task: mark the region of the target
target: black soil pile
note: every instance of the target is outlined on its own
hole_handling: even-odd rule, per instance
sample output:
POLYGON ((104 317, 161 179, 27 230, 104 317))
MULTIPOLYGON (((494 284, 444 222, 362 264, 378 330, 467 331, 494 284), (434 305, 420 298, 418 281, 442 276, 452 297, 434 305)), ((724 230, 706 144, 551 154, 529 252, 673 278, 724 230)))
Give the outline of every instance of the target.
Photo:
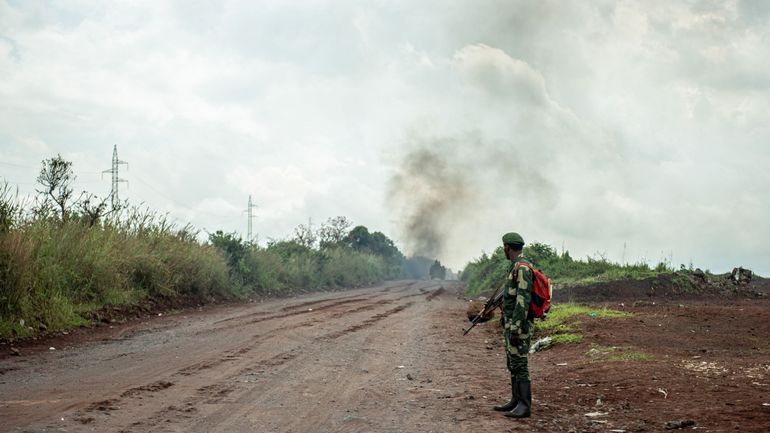
POLYGON ((755 277, 747 284, 735 284, 729 278, 731 274, 717 275, 707 275, 700 273, 685 271, 681 271, 638 280, 630 279, 596 283, 591 285, 556 287, 554 294, 554 302, 566 302, 643 301, 647 300, 657 302, 691 299, 704 299, 722 297, 763 298, 770 296, 770 279, 755 277))

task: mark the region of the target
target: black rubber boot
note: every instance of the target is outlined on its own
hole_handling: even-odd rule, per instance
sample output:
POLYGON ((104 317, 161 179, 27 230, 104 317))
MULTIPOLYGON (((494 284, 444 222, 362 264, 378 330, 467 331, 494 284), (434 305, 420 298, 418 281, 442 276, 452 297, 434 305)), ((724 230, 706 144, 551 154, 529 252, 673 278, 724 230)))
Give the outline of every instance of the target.
POLYGON ((518 397, 516 383, 511 379, 511 394, 512 396, 510 401, 502 405, 493 406, 493 410, 498 411, 506 412, 510 411, 515 408, 518 403, 518 397))
POLYGON ((523 418, 530 417, 531 411, 531 385, 530 381, 516 381, 515 386, 517 391, 518 403, 514 409, 504 414, 505 416, 515 418, 523 418))

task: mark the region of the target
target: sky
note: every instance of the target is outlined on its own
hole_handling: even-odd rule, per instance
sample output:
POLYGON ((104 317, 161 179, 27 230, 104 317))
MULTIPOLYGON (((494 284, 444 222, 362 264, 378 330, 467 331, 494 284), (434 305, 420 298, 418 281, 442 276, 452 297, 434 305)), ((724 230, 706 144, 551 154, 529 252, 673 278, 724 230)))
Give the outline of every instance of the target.
POLYGON ((113 145, 127 165, 121 167, 120 197, 165 213, 181 224, 190 222, 204 233, 222 230, 246 236, 248 196, 255 202, 254 232, 260 242, 291 237, 295 226, 341 215, 391 237, 405 253, 435 256, 454 269, 497 247, 504 232, 519 231, 527 242, 545 242, 576 257, 605 257, 615 261, 684 264, 722 273, 740 265, 770 276, 770 3, 762 0, 678 1, 377 1, 272 0, 268 1, 0 1, 0 176, 23 195, 33 193, 41 161, 57 154, 73 162, 78 190, 109 195, 113 145))

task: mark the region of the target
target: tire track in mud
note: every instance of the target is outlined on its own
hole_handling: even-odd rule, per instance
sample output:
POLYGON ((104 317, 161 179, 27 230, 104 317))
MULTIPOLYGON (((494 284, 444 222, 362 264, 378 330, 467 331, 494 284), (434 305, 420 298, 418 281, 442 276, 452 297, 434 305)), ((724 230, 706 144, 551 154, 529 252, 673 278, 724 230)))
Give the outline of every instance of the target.
MULTIPOLYGON (((316 313, 317 317, 256 334, 247 342, 233 349, 224 351, 215 358, 196 362, 166 374, 162 373, 145 385, 130 388, 90 403, 86 400, 74 405, 71 409, 76 411, 68 418, 83 424, 89 424, 113 413, 122 413, 109 417, 115 420, 129 418, 131 422, 124 424, 127 430, 146 431, 163 426, 159 423, 169 423, 176 419, 183 423, 199 411, 197 404, 213 404, 248 394, 258 386, 269 386, 277 378, 273 376, 250 381, 261 374, 276 374, 275 369, 282 371, 281 367, 329 342, 377 323, 412 306, 414 302, 410 301, 376 314, 344 329, 329 332, 314 338, 309 349, 306 344, 276 353, 262 360, 243 360, 250 352, 260 350, 263 343, 285 332, 304 327, 310 327, 336 319, 394 304, 406 299, 426 295, 424 288, 418 293, 398 294, 415 287, 414 283, 389 291, 391 287, 373 293, 304 302, 283 307, 279 311, 283 312, 230 326, 215 328, 212 332, 221 331, 267 321, 299 316, 307 318, 306 314, 316 313), (191 391, 184 385, 200 375, 211 378, 213 382, 195 389, 188 398, 183 397, 191 391), (138 403, 143 399, 166 404, 148 417, 140 414, 147 409, 147 403, 138 403), (387 294, 393 299, 380 299, 387 294), (220 368, 232 362, 232 367, 220 368), (341 311, 328 311, 340 307, 341 311), (237 380, 246 376, 246 381, 237 380)), ((238 317, 254 317, 250 314, 238 317)))
MULTIPOLYGON (((258 344, 263 342, 268 339, 274 336, 268 332, 261 334, 255 335, 253 339, 246 345, 238 349, 225 352, 225 356, 196 362, 181 369, 173 374, 175 376, 190 376, 196 374, 196 372, 213 368, 226 362, 238 360, 240 355, 244 355, 255 349, 258 344)), ((374 309, 378 307, 396 302, 402 299, 415 296, 414 294, 399 297, 395 299, 376 302, 312 319, 308 321, 280 328, 282 332, 288 331, 300 328, 312 327, 331 319, 335 319, 350 315, 355 313, 374 309)), ((324 312, 330 308, 350 304, 353 300, 344 300, 348 302, 341 301, 325 305, 321 308, 313 310, 314 313, 324 312)), ((299 314, 311 313, 311 311, 299 311, 293 314, 282 314, 271 319, 285 318, 299 314)), ((355 300, 357 302, 372 301, 371 297, 367 299, 355 300)), ((256 322, 250 321, 245 324, 252 324, 256 322)), ((415 294, 421 296, 423 294, 415 294)))
MULTIPOLYGON (((202 431, 205 426, 207 431, 210 425, 217 425, 226 422, 231 419, 236 419, 251 409, 263 395, 270 395, 269 390, 281 385, 284 381, 279 379, 282 371, 289 367, 287 364, 303 355, 311 355, 319 351, 324 352, 321 347, 342 337, 371 326, 412 306, 415 302, 408 302, 377 314, 356 324, 337 331, 331 332, 315 338, 314 341, 324 342, 320 344, 314 344, 314 349, 308 350, 306 346, 301 346, 282 352, 260 362, 246 367, 235 376, 225 379, 233 383, 232 387, 240 390, 229 403, 237 403, 235 411, 232 407, 218 409, 207 416, 205 420, 195 424, 191 431, 202 431), (255 380, 253 384, 264 383, 259 393, 255 394, 258 389, 256 385, 248 387, 236 379, 253 373, 256 369, 259 375, 271 371, 273 377, 267 377, 262 380, 255 380), (285 368, 277 371, 274 369, 285 366, 285 368)), ((410 297, 404 296, 399 299, 410 297)))
MULTIPOLYGON (((307 344, 296 347, 277 353, 267 358, 251 362, 234 372, 222 377, 217 377, 213 383, 198 387, 192 395, 184 399, 181 403, 164 408, 145 419, 130 425, 140 431, 150 431, 176 421, 183 422, 191 418, 191 411, 198 412, 200 404, 247 403, 254 398, 256 389, 265 388, 257 396, 261 395, 274 386, 282 370, 275 371, 305 354, 312 352, 307 344), (269 371, 271 376, 264 377, 269 371)), ((319 345, 324 345, 337 339, 371 326, 412 306, 415 302, 407 302, 376 314, 356 324, 340 330, 330 332, 314 338, 310 345, 317 351, 319 345)), ((353 312, 370 310, 385 304, 380 302, 333 314, 332 317, 342 317, 353 312)), ((207 422, 211 422, 211 415, 233 417, 233 407, 216 410, 207 416, 207 422), (220 411, 227 412, 220 415, 220 411)), ((281 329, 285 331, 306 325, 299 324, 292 327, 281 329)), ((397 300, 388 300, 386 304, 392 304, 397 300)), ((397 299, 407 298, 412 296, 404 296, 397 299)), ((199 431, 194 427, 191 431, 199 431)))
POLYGON ((407 304, 401 305, 381 313, 377 314, 362 322, 339 331, 328 334, 320 338, 328 341, 333 340, 345 335, 373 325, 382 320, 392 315, 402 311, 413 305, 413 302, 408 302, 407 304))
POLYGON ((131 388, 121 393, 119 398, 110 398, 90 403, 84 408, 75 412, 72 419, 81 424, 89 424, 95 421, 94 415, 110 415, 110 413, 122 409, 121 404, 132 399, 142 399, 150 396, 155 393, 165 390, 175 385, 172 381, 159 380, 142 386, 131 388))
MULTIPOLYGON (((252 351, 260 343, 273 336, 270 332, 256 336, 246 345, 238 349, 227 351, 223 357, 196 362, 177 371, 173 376, 191 376, 201 371, 214 368, 226 362, 237 361, 244 355, 252 351)), ((359 312, 371 310, 387 304, 392 304, 403 299, 428 295, 425 299, 429 301, 443 292, 443 287, 434 291, 416 293, 402 296, 392 300, 386 300, 372 303, 320 317, 304 322, 280 328, 284 332, 300 328, 313 327, 330 319, 336 319, 359 312)), ((376 315, 360 324, 356 325, 347 330, 337 331, 340 336, 371 325, 388 316, 411 306, 412 301, 405 306, 401 306, 387 312, 376 315)), ((372 301, 371 297, 367 299, 345 300, 326 305, 313 311, 317 313, 337 306, 350 304, 354 301, 372 301)), ((284 314, 272 318, 277 319, 292 316, 292 314, 284 314)), ((332 337, 326 336, 320 338, 339 338, 332 333, 332 337)), ((310 311, 299 311, 293 315, 303 313, 310 313, 310 311)), ((250 320, 247 324, 256 323, 250 320)), ((295 306, 295 309, 303 307, 295 306)))
MULTIPOLYGON (((244 355, 257 348, 256 345, 275 336, 269 333, 258 335, 246 345, 238 349, 225 352, 225 356, 198 362, 181 369, 177 371, 174 375, 190 376, 196 374, 196 372, 210 369, 229 361, 234 361, 241 358, 239 355, 244 355)), ((296 324, 281 328, 282 333, 283 332, 305 327, 312 327, 329 319, 334 319, 344 317, 359 312, 371 310, 381 306, 394 303, 398 300, 414 296, 412 294, 395 299, 361 306, 348 310, 343 311, 302 323, 296 324)), ((411 302, 394 308, 383 313, 377 314, 371 318, 364 321, 360 324, 319 337, 320 339, 327 340, 334 339, 346 334, 371 325, 391 315, 402 311, 414 303, 411 302)), ((284 355, 280 354, 276 357, 284 355)))
MULTIPOLYGON (((385 295, 393 289, 393 287, 399 287, 398 285, 385 287, 373 294, 368 293, 348 295, 309 301, 299 303, 282 307, 277 311, 289 312, 291 311, 305 309, 311 306, 339 300, 352 299, 356 299, 365 300, 385 295)), ((259 311, 257 312, 249 313, 219 320, 212 324, 217 324, 244 319, 248 317, 262 316, 272 314, 272 311, 259 311)), ((403 286, 397 293, 413 286, 417 282, 412 282, 403 286)))
POLYGON ((238 319, 244 319, 248 317, 255 317, 245 322, 238 322, 233 324, 217 327, 208 328, 197 332, 196 335, 204 334, 227 330, 242 326, 248 324, 254 324, 266 321, 284 318, 301 314, 307 314, 322 311, 342 305, 353 303, 365 302, 388 294, 384 292, 371 295, 355 295, 352 297, 343 297, 306 302, 301 304, 284 307, 280 309, 284 313, 275 313, 271 311, 265 311, 257 312, 233 318, 225 319, 214 323, 223 323, 232 321, 238 319), (322 304, 327 303, 316 308, 307 308, 308 306, 322 304))
POLYGON ((174 383, 169 381, 164 381, 162 380, 146 385, 129 389, 122 393, 121 398, 138 396, 144 393, 152 392, 156 392, 161 390, 166 389, 174 385, 174 383))
MULTIPOLYGON (((259 312, 247 316, 253 318, 244 322, 241 321, 228 325, 210 328, 199 331, 198 335, 205 333, 210 333, 220 331, 224 331, 245 325, 258 323, 270 320, 279 319, 287 317, 321 311, 341 305, 357 302, 365 302, 367 298, 355 299, 343 299, 320 306, 314 309, 299 309, 303 307, 296 307, 297 311, 291 310, 287 310, 282 313, 266 312, 259 312)), ((311 305, 316 305, 321 301, 309 303, 311 305)))
POLYGON ((436 297, 446 292, 443 286, 442 286, 437 289, 429 293, 426 297, 426 301, 430 301, 434 299, 436 297))

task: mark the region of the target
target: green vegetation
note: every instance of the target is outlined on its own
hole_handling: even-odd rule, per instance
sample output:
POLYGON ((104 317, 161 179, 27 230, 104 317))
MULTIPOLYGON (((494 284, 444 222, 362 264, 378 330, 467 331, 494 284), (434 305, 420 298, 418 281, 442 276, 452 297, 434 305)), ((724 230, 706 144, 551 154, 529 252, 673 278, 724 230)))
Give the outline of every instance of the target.
POLYGON ((603 308, 592 308, 588 306, 571 303, 554 304, 548 315, 547 320, 543 321, 535 320, 535 333, 538 337, 549 335, 552 337, 555 344, 562 343, 577 343, 582 341, 582 336, 579 332, 581 322, 588 320, 601 320, 609 318, 615 318, 630 317, 629 313, 603 308))
MULTIPOLYGON (((399 277, 401 254, 393 245, 391 240, 378 233, 385 241, 378 239, 376 247, 347 235, 333 242, 328 240, 321 242, 318 248, 314 248, 312 238, 296 238, 291 240, 272 242, 265 248, 245 242, 235 234, 218 231, 209 236, 209 242, 223 251, 229 267, 232 284, 247 293, 257 293, 274 295, 295 291, 303 291, 333 288, 351 287, 399 277), (384 244, 392 248, 383 248, 384 244)), ((368 231, 365 227, 359 226, 349 233, 358 235, 368 231)))
POLYGON ((582 335, 576 334, 558 334, 551 336, 554 344, 565 344, 578 343, 582 341, 582 335))
POLYGON ((575 330, 575 325, 579 324, 580 319, 598 319, 628 317, 630 313, 623 312, 604 308, 593 308, 588 306, 572 303, 561 303, 553 305, 545 321, 535 321, 537 331, 549 334, 571 332, 575 330))
POLYGON ((107 305, 134 304, 148 298, 187 296, 204 298, 227 295, 230 291, 227 266, 220 252, 215 247, 198 244, 188 228, 177 229, 164 220, 148 214, 130 213, 124 219, 113 219, 91 228, 75 215, 66 221, 38 218, 16 222, 13 228, 0 233, 0 336, 27 335, 41 329, 57 330, 83 325, 87 313, 107 305))
POLYGON ((364 226, 355 227, 344 217, 331 218, 316 231, 300 224, 291 239, 272 242, 265 247, 246 242, 233 233, 214 232, 204 244, 198 240, 198 233, 190 226, 178 227, 151 211, 122 204, 113 208, 107 205, 109 197, 101 199, 85 192, 77 196, 71 186, 75 178, 71 163, 58 156, 44 161, 37 180, 40 188, 33 204, 26 203, 5 184, 0 185, 0 337, 26 336, 45 330, 63 330, 87 324, 102 308, 186 298, 204 301, 216 298, 238 298, 254 295, 274 295, 294 292, 357 286, 404 275, 402 267, 406 260, 390 239, 380 232, 371 232, 364 226))
MULTIPOLYGON (((674 285, 682 290, 692 290, 693 284, 689 275, 693 270, 683 270, 676 273, 665 262, 652 267, 644 263, 622 265, 610 262, 603 257, 597 258, 588 257, 584 260, 573 259, 568 252, 559 254, 550 246, 538 242, 525 246, 524 254, 537 267, 550 277, 556 286, 569 285, 581 285, 621 279, 640 279, 658 276, 663 273, 672 274, 674 285)), ((583 342, 583 337, 580 332, 580 324, 585 321, 629 317, 629 313, 603 308, 595 308, 570 302, 553 304, 546 321, 535 321, 535 333, 537 337, 550 336, 554 344, 566 344, 583 342)), ((461 273, 461 279, 467 282, 466 294, 472 296, 494 290, 506 281, 506 276, 510 262, 506 259, 502 248, 498 248, 490 255, 484 254, 479 258, 469 263, 461 273)), ((629 350, 619 350, 602 358, 612 361, 648 360, 651 356, 629 350)), ((590 353, 599 353, 597 349, 590 353)))
MULTIPOLYGON (((537 267, 550 277, 557 286, 568 285, 574 286, 621 279, 642 279, 673 271, 668 264, 663 262, 654 267, 650 267, 647 263, 625 264, 612 263, 603 257, 596 258, 588 257, 584 260, 574 259, 566 252, 558 254, 553 247, 539 242, 525 246, 524 254, 537 267)), ((503 282, 510 262, 505 257, 502 247, 498 247, 491 255, 484 254, 479 258, 467 264, 461 275, 461 279, 467 282, 467 294, 471 296, 495 289, 503 282)))

